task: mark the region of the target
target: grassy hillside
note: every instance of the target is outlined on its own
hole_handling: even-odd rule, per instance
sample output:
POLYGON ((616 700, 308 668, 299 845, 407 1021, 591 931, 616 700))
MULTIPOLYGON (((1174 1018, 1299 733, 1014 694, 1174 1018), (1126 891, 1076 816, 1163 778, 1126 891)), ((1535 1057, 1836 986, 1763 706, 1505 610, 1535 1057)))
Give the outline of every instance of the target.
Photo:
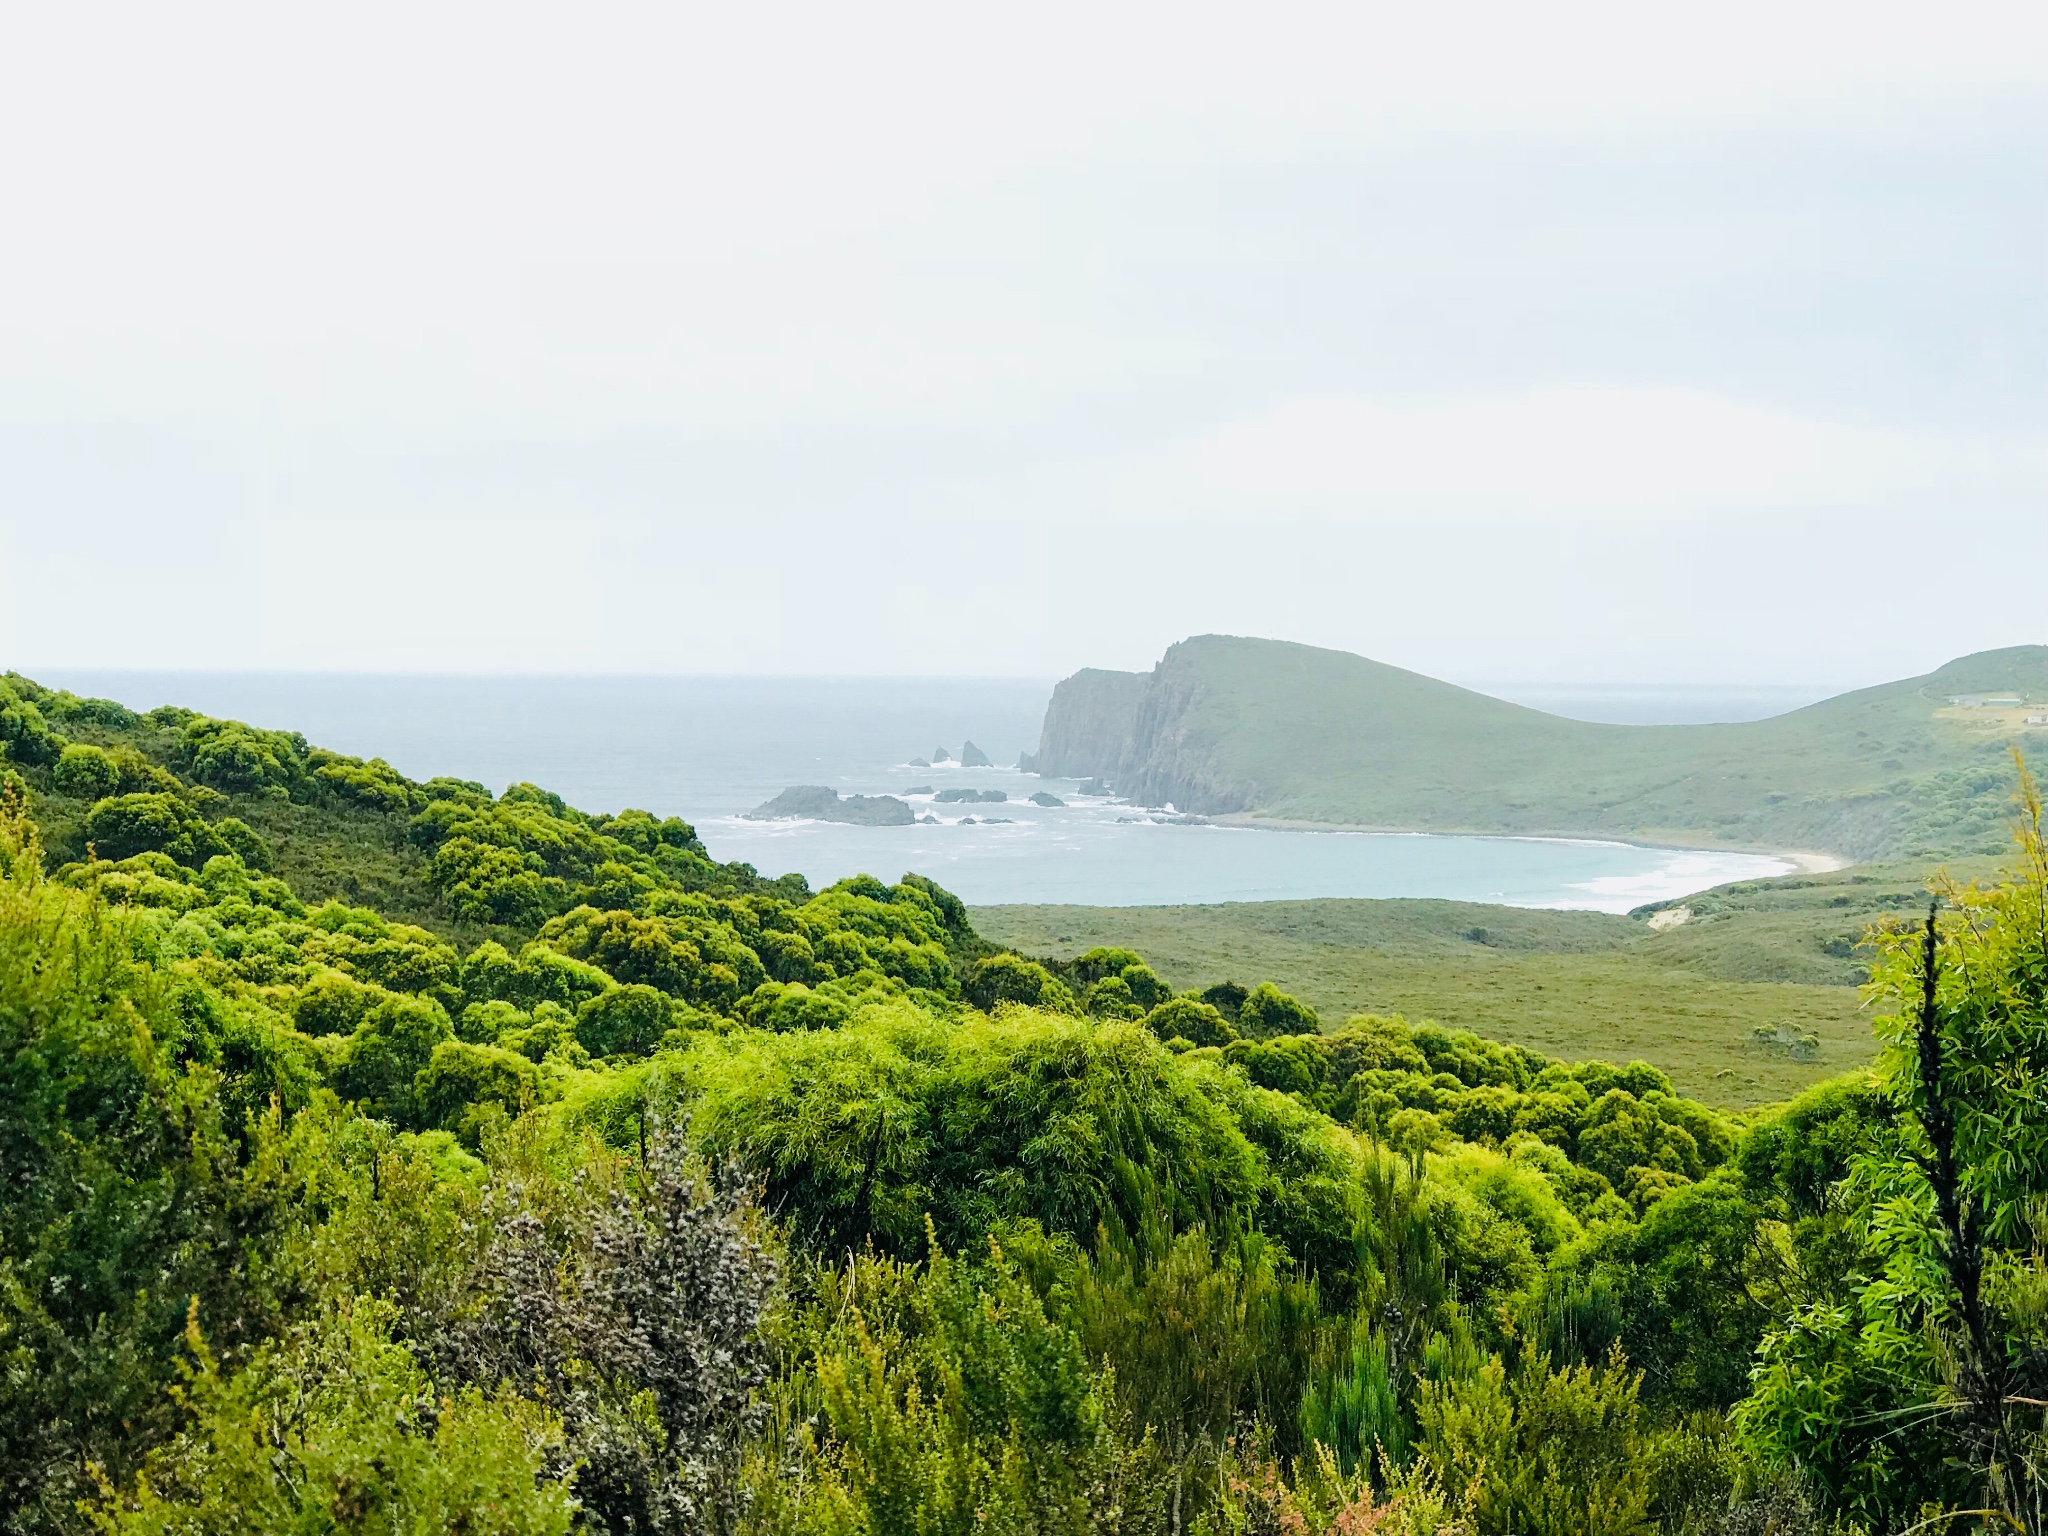
MULTIPOLYGON (((1648 917, 1529 910, 1441 901, 1326 900, 1148 908, 998 906, 973 909, 972 920, 983 937, 1034 954, 1066 959, 1100 945, 1120 944, 1138 950, 1177 989, 1269 978, 1317 1008, 1327 1028, 1358 1012, 1398 1012, 1570 1059, 1641 1057, 1667 1071, 1680 1091, 1726 1108, 1749 1107, 1783 1098, 1870 1059, 1871 1032, 1857 986, 1865 977, 1864 930, 1887 914, 1916 910, 1925 899, 1926 868, 1901 864, 1729 886, 1675 904, 1689 915, 1678 925, 1653 930, 1648 917), (1759 1027, 1776 1035, 1770 1047, 1752 1043, 1759 1027)), ((1990 873, 1990 861, 1969 861, 1953 871, 1964 878, 1990 873)))
POLYGON ((1055 691, 1037 760, 1044 772, 1103 775, 1132 798, 1212 814, 1423 830, 1599 834, 1692 845, 1821 849, 1857 859, 1955 854, 1996 848, 2009 810, 2010 749, 2048 741, 2048 730, 2024 723, 2048 704, 2048 646, 2023 646, 1961 658, 1930 674, 1840 696, 1769 720, 1727 725, 1629 727, 1566 720, 1342 652, 1264 640, 1205 635, 1174 646, 1139 688, 1105 689, 1101 674, 1079 676, 1055 691), (2018 707, 1964 707, 1953 700, 1968 694, 2014 694, 2018 707), (1110 706, 1138 698, 1128 718, 1110 706))

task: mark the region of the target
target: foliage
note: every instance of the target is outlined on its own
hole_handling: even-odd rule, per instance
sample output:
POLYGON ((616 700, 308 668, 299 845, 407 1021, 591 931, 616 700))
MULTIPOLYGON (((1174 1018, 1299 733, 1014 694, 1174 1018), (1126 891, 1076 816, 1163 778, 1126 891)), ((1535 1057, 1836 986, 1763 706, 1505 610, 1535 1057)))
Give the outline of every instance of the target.
MULTIPOLYGON (((1692 1536, 1850 1524, 1880 1536, 1987 1507, 2034 1529, 2035 1402, 2048 1399, 2048 1280, 2038 1256, 2048 869, 2035 828, 2018 881, 1949 892, 1927 995, 1924 938, 1894 931, 1871 946, 1882 1062, 1743 1120, 1690 1100, 1658 1065, 1577 1060, 1383 1012, 1330 1028, 1272 981, 1174 995, 1170 967, 1121 942, 1036 961, 982 939, 957 899, 919 876, 808 887, 712 863, 685 822, 580 813, 541 789, 430 781, 182 710, 143 715, 6 680, 9 786, 0 829, 0 1528, 12 1532, 263 1530, 1346 1532, 1692 1536)), ((1415 920, 1477 957, 1579 931, 1549 915, 1475 923, 1446 911, 1415 920)))
POLYGON ((1471 1375, 1423 1383, 1417 1398, 1420 1453, 1478 1536, 1537 1531, 1564 1536, 1631 1536, 1648 1528, 1655 1493, 1656 1437, 1646 1422, 1638 1399, 1639 1379, 1617 1350, 1604 1364, 1555 1370, 1539 1356, 1525 1355, 1511 1376, 1496 1356, 1471 1375))
POLYGON ((410 1350, 390 1336, 393 1308, 365 1297, 341 1304, 276 1347, 267 1346, 240 1374, 225 1379, 195 1320, 186 1336, 195 1363, 181 1396, 192 1425, 159 1451, 127 1489, 105 1481, 93 1524, 107 1536, 189 1536, 193 1533, 294 1533, 312 1530, 465 1531, 487 1536, 566 1536, 576 1512, 569 1469, 560 1466, 561 1428, 551 1412, 502 1388, 490 1395, 473 1386, 440 1399, 410 1350))
POLYGON ((223 1119, 218 1069, 180 1058, 176 1043, 184 1032, 166 977, 132 961, 122 918, 89 896, 43 882, 33 828, 8 811, 0 818, 0 1190, 0 1510, 32 1510, 56 1520, 81 1492, 85 1460, 94 1457, 126 1477, 136 1447, 167 1427, 173 1410, 167 1396, 188 1297, 201 1294, 222 1347, 237 1351, 265 1326, 272 1304, 261 1238, 271 1223, 267 1200, 238 1181, 234 1148, 223 1119))
POLYGON ((1015 1262, 993 1243, 979 1265, 937 1249, 922 1263, 851 1253, 843 1265, 815 1272, 811 1298, 784 1326, 785 1369, 774 1390, 775 1425, 748 1469, 754 1500, 749 1529, 780 1532, 972 1532, 990 1528, 1079 1533, 1158 1530, 1163 1489, 1156 1455, 1146 1436, 1133 1443, 1114 1414, 1115 1376, 1091 1365, 1072 1329, 1060 1326, 1015 1262))
POLYGON ((1228 1044, 1237 1038, 1235 1029, 1214 1005, 1191 997, 1171 998, 1145 1015, 1147 1028, 1164 1040, 1182 1039, 1195 1046, 1220 1046, 1228 1044))
POLYGON ((836 1029, 796 1034, 700 1036, 668 1066, 675 1091, 693 1114, 695 1133, 711 1155, 739 1160, 765 1179, 769 1205, 790 1212, 808 1239, 833 1252, 872 1240, 888 1253, 907 1256, 922 1246, 928 1212, 942 1245, 955 1249, 979 1242, 1002 1221, 1029 1216, 1053 1231, 1085 1236, 1106 1220, 1132 1225, 1155 1200, 1184 1220, 1203 1221, 1255 1206, 1267 1178, 1266 1159, 1210 1087, 1213 1078, 1181 1064, 1142 1030, 1019 1011, 954 1023, 904 1000, 870 1007, 836 1029))
POLYGON ((1072 993, 1044 967, 1019 955, 1005 952, 992 955, 976 963, 966 978, 962 995, 976 1007, 992 1013, 999 1004, 1008 1003, 1062 1013, 1078 1013, 1072 993))
POLYGON ((1808 1303, 1771 1330, 1761 1349, 1755 1390, 1737 1419, 1761 1459, 1818 1474, 1836 1502, 1873 1526, 1900 1524, 1922 1503, 1976 1500, 2024 1530, 2040 1529, 2048 1486, 2047 1443, 2034 1404, 2048 1394, 2048 1277, 2038 1220, 2048 1188, 2048 1116, 2042 1109, 2048 1072, 2048 859, 2038 794, 2022 773, 2018 878, 1991 890, 1950 886, 1943 894, 1954 915, 1942 926, 1931 909, 1920 932, 1899 925, 1880 935, 1871 991, 1881 1003, 1879 1081, 1889 1114, 1873 1125, 1844 1189, 1856 1206, 1866 1263, 1853 1284, 1808 1303))
POLYGON ((1263 982, 1250 991, 1238 1008, 1236 1025, 1246 1035, 1257 1038, 1296 1033, 1313 1034, 1318 1031, 1319 1021, 1314 1009, 1281 991, 1270 982, 1263 982))
POLYGON ((477 1279, 481 1303, 453 1327, 441 1347, 457 1380, 514 1384, 560 1412, 585 1518, 604 1529, 660 1533, 696 1531, 737 1509, 736 1461, 767 1366, 759 1326, 774 1277, 773 1263, 749 1234, 744 1193, 708 1191, 674 1130, 657 1126, 632 1177, 603 1192, 580 1190, 565 1212, 556 1196, 508 1178, 490 1206, 492 1234, 477 1279))

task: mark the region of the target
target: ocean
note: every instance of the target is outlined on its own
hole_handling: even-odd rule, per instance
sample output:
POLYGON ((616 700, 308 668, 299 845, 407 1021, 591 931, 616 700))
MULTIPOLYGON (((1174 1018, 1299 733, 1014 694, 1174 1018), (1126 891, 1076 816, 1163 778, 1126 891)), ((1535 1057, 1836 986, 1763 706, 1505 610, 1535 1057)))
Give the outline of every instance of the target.
MULTIPOLYGON (((1586 840, 1281 831, 1180 824, 1081 790, 1077 783, 1016 773, 1018 754, 1035 748, 1051 679, 957 679, 445 677, 38 670, 38 681, 147 708, 166 702, 305 734, 313 743, 360 756, 380 756, 415 779, 447 774, 498 789, 520 780, 542 785, 584 810, 642 809, 691 820, 716 859, 748 861, 768 875, 800 870, 816 887, 861 871, 892 881, 907 870, 927 874, 972 904, 1031 903, 1149 905, 1327 897, 1423 897, 1617 912, 1733 880, 1788 873, 1788 862, 1757 854, 1662 849, 1586 840), (910 797, 915 810, 940 822, 891 828, 745 820, 743 812, 799 783, 870 795, 964 787, 1005 792, 1002 804, 939 804, 928 794, 910 797), (956 761, 971 740, 997 767, 962 769, 956 761), (1067 804, 1040 808, 1025 797, 1046 790, 1067 804), (956 762, 917 768, 942 747, 956 762)), ((1809 701, 1799 690, 1670 690, 1660 717, 1656 690, 1554 692, 1546 706, 1533 689, 1519 701, 1591 718, 1622 713, 1637 721, 1748 718, 1809 701)))

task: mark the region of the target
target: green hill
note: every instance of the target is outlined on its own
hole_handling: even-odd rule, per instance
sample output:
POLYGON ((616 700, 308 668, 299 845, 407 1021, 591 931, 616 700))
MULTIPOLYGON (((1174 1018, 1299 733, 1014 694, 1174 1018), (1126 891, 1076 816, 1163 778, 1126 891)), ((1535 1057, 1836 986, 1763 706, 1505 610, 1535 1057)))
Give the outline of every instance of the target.
POLYGON ((1927 675, 1856 691, 1768 720, 1727 725, 1631 726, 1571 721, 1347 653, 1273 640, 1204 635, 1174 645, 1149 675, 1085 670, 1059 684, 1049 705, 1035 766, 1048 775, 1103 778, 1132 799, 1204 814, 1415 830, 1611 836, 1691 845, 1815 849, 1857 859, 1938 856, 2000 847, 2010 810, 2011 748, 2048 740, 2048 729, 2026 722, 2048 712, 2048 646, 2021 646, 1960 658, 1927 675))

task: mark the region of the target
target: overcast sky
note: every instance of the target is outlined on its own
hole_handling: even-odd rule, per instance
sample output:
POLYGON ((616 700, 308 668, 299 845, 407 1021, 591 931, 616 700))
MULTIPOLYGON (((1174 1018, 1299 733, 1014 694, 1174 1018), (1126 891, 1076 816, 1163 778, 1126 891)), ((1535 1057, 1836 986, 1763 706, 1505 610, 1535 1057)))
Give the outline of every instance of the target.
POLYGON ((1458 680, 1862 683, 1922 669, 1963 651, 2048 637, 2048 6, 2028 4, 1266 4, 1252 6, 18 6, 0 46, 0 665, 57 667, 1059 675, 1081 665, 1141 667, 1190 632, 1262 633, 1341 647, 1458 680))

